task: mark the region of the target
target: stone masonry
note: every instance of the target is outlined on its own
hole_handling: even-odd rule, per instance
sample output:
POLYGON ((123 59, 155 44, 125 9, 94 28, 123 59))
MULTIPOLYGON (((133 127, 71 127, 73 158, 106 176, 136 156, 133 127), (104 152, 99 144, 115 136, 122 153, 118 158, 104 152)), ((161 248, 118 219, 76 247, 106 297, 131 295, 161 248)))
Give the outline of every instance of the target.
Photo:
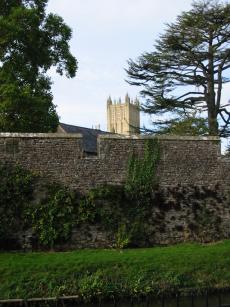
MULTIPOLYGON (((85 191, 96 186, 104 184, 121 184, 125 182, 127 170, 127 162, 131 153, 134 152, 140 155, 143 153, 144 143, 147 138, 151 138, 151 136, 125 136, 107 135, 99 136, 98 141, 98 155, 91 157, 84 157, 83 152, 81 135, 77 134, 32 134, 10 133, 0 133, 0 161, 9 161, 17 163, 30 170, 37 172, 43 176, 81 191, 85 191)), ((178 184, 189 185, 197 185, 214 186, 218 183, 226 183, 228 175, 229 163, 221 157, 220 150, 220 140, 216 137, 189 137, 159 136, 160 148, 160 160, 158 168, 159 181, 161 186, 169 186, 178 184)))
MULTIPOLYGON (((166 244, 194 240, 209 241, 230 238, 230 209, 229 194, 230 160, 221 156, 220 149, 220 140, 216 137, 192 137, 160 136, 159 140, 160 148, 160 159, 157 171, 159 182, 160 198, 153 206, 147 222, 148 234, 145 241, 137 243, 141 246, 152 246, 156 244, 166 244)), ((133 152, 141 156, 143 152, 145 140, 152 136, 130 136, 104 135, 98 137, 98 156, 84 156, 83 152, 82 137, 78 134, 42 134, 0 133, 0 161, 16 163, 27 169, 31 170, 50 180, 78 190, 84 192, 101 185, 108 184, 122 185, 126 180, 128 159, 133 152)), ((111 236, 104 232, 99 225, 83 226, 79 229, 74 230, 71 240, 59 249, 90 247, 107 247, 112 246, 111 236)))

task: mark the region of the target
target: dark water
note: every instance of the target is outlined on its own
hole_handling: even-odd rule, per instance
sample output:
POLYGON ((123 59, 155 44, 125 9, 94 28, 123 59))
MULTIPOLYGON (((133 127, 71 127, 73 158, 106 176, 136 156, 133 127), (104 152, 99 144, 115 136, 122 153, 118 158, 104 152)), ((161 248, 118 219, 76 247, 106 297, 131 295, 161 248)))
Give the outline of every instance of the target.
POLYGON ((152 299, 140 301, 135 301, 131 302, 131 301, 104 302, 93 304, 81 305, 87 307, 115 307, 113 306, 120 307, 223 307, 230 307, 230 292, 219 295, 209 295, 207 300, 207 296, 194 297, 192 301, 192 297, 180 297, 179 299, 173 298, 165 298, 164 301, 160 300, 152 299))

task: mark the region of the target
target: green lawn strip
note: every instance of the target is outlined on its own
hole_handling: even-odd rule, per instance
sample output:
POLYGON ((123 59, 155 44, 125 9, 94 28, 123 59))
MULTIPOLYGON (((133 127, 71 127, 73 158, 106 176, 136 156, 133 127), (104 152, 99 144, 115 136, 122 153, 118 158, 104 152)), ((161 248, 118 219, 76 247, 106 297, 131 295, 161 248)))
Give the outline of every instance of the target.
POLYGON ((82 250, 70 252, 51 253, 0 253, 0 299, 43 297, 71 295, 79 295, 85 300, 89 300, 93 297, 132 296, 149 295, 147 294, 157 295, 163 292, 168 293, 191 289, 198 292, 205 288, 209 289, 230 287, 230 240, 211 245, 183 244, 167 247, 160 247, 145 249, 132 249, 120 251, 114 250, 82 250))

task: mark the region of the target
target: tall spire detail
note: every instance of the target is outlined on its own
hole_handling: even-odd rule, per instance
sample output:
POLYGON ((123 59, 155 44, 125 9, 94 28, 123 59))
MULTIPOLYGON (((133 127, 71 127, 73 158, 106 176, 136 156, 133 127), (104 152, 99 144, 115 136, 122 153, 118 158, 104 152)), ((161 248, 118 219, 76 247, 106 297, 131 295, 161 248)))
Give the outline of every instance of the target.
POLYGON ((125 103, 130 103, 130 98, 128 94, 128 92, 125 97, 125 103))
POLYGON ((112 104, 112 100, 110 95, 107 100, 107 104, 112 104))

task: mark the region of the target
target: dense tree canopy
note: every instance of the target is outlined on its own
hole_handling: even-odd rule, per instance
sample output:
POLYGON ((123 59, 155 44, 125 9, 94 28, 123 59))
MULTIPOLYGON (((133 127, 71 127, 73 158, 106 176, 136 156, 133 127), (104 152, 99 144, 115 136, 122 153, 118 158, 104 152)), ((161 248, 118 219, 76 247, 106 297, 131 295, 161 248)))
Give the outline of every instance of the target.
POLYGON ((71 38, 71 29, 66 25, 61 17, 53 14, 46 14, 46 7, 48 0, 0 0, 0 131, 19 132, 40 132, 55 131, 58 124, 58 117, 55 107, 52 102, 51 85, 51 79, 45 74, 52 66, 56 66, 56 72, 62 75, 65 71, 67 77, 74 77, 77 69, 77 62, 73 55, 70 53, 69 42, 71 38))
POLYGON ((221 100, 222 88, 224 84, 230 81, 229 75, 230 67, 230 4, 210 0, 201 2, 194 2, 191 10, 183 13, 177 17, 176 22, 167 25, 165 32, 160 36, 155 45, 154 51, 142 54, 136 61, 130 59, 128 62, 129 66, 127 70, 130 84, 144 87, 141 93, 146 99, 142 106, 143 110, 148 113, 158 115, 164 115, 158 123, 160 125, 175 123, 175 119, 182 114, 186 117, 195 112, 199 112, 208 119, 208 127, 210 135, 217 135, 226 136, 230 134, 230 117, 229 102, 221 100))

